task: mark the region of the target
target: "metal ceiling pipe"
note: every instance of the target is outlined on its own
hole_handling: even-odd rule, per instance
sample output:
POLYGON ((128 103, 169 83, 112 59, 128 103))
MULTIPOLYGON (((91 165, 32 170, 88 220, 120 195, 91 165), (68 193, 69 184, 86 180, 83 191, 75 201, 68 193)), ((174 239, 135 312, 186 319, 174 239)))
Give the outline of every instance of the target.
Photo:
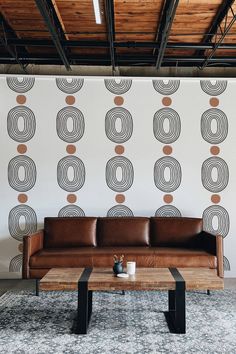
MULTIPOLYGON (((8 45, 18 46, 26 47, 24 46, 47 47, 55 47, 53 40, 41 39, 27 39, 11 38, 7 38, 8 45)), ((74 47, 79 48, 109 48, 110 45, 108 41, 97 41, 75 40, 61 40, 62 46, 70 48, 74 47)), ((195 49, 214 49, 215 44, 210 42, 202 42, 198 43, 190 42, 183 42, 175 43, 169 42, 166 46, 167 49, 184 49, 188 50, 195 49)), ((125 42, 114 42, 114 48, 160 48, 160 43, 156 42, 145 42, 127 41, 125 42)), ((236 44, 221 43, 217 49, 232 50, 236 50, 236 44)))

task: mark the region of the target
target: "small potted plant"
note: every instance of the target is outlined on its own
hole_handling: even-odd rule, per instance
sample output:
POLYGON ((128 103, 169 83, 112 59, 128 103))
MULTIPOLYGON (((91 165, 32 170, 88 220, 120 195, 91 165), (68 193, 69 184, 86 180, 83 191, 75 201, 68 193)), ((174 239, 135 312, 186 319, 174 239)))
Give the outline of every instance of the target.
POLYGON ((122 255, 119 257, 116 255, 114 255, 113 258, 114 258, 114 262, 113 271, 115 274, 119 274, 124 272, 123 267, 123 263, 124 255, 122 255))

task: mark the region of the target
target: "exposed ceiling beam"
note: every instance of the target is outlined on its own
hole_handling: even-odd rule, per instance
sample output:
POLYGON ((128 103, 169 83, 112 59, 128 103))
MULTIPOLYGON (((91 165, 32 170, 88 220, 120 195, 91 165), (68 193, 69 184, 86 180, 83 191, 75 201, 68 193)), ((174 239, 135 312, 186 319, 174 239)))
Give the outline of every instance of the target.
MULTIPOLYGON (((220 38, 218 40, 215 44, 214 47, 207 57, 203 62, 201 66, 201 70, 202 69, 207 66, 210 60, 216 52, 217 48, 218 50, 220 46, 227 34, 230 30, 234 24, 236 20, 236 15, 233 11, 232 9, 231 9, 233 16, 233 17, 229 23, 224 29, 221 34, 220 38)), ((226 17, 226 21, 227 23, 227 19, 226 17)))
POLYGON ((166 0, 164 6, 160 22, 158 38, 157 38, 160 43, 160 47, 156 61, 156 67, 158 70, 161 66, 169 36, 172 25, 176 11, 179 1, 180 0, 166 0))
MULTIPOLYGON (((61 40, 61 46, 69 48, 69 47, 84 48, 110 48, 110 42, 106 41, 84 40, 61 40)), ((12 38, 8 38, 8 44, 10 45, 23 47, 27 46, 44 47, 54 47, 54 43, 52 40, 44 39, 26 39, 12 38)), ((184 49, 188 50, 197 49, 212 49, 215 47, 215 43, 207 42, 202 42, 198 43, 194 42, 168 42, 165 49, 184 49)), ((122 42, 113 42, 114 48, 151 48, 160 49, 160 43, 156 42, 145 42, 127 41, 122 42)), ((221 43, 218 49, 231 50, 236 50, 236 44, 226 43, 221 43)))
POLYGON ((114 70, 116 65, 115 50, 114 44, 115 38, 115 28, 114 9, 114 1, 112 0, 106 0, 105 5, 106 18, 108 29, 108 37, 110 45, 110 53, 112 69, 114 70))
POLYGON ((16 62, 16 63, 20 65, 20 66, 26 74, 26 66, 19 60, 16 48, 15 46, 14 50, 13 50, 8 42, 8 40, 6 30, 14 37, 16 37, 16 35, 12 28, 11 27, 5 19, 1 13, 0 14, 0 43, 16 62))
POLYGON ((52 2, 50 6, 52 10, 52 15, 54 19, 56 26, 58 29, 60 33, 62 39, 69 39, 68 35, 64 33, 66 32, 66 30, 65 26, 55 0, 47 0, 52 2))
MULTIPOLYGON (((162 39, 162 34, 164 30, 166 15, 167 17, 168 2, 164 0, 163 0, 163 4, 161 13, 158 26, 157 28, 156 37, 156 43, 160 43, 162 39)), ((152 54, 155 55, 156 49, 155 47, 152 54)))
MULTIPOLYGON (((227 14, 229 10, 234 2, 234 0, 224 0, 220 6, 207 32, 208 33, 204 35, 202 42, 210 43, 214 37, 217 33, 220 25, 227 14)), ((196 52, 196 56, 203 56, 204 54, 204 50, 200 51, 198 51, 196 52)))
POLYGON ((63 30, 59 27, 60 22, 57 17, 56 14, 55 10, 51 2, 52 1, 42 0, 35 0, 37 6, 51 35, 53 41, 59 55, 63 63, 67 70, 71 70, 70 64, 64 49, 60 41, 62 35, 63 37, 63 30))

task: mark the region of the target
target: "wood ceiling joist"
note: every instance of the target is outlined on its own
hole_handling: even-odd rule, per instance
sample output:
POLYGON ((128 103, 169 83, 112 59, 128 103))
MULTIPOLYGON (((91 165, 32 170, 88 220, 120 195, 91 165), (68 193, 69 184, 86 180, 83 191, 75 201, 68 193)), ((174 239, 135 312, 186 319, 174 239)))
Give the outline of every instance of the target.
POLYGON ((100 0, 100 11, 102 20, 102 24, 96 24, 94 12, 93 4, 92 0, 55 0, 57 7, 64 25, 64 30, 68 37, 68 39, 86 39, 88 35, 90 39, 91 38, 96 38, 99 40, 107 40, 107 30, 105 16, 104 0, 100 0), (90 34, 85 34, 85 32, 90 32, 90 34))
POLYGON ((33 36, 40 38, 50 38, 50 35, 47 30, 36 6, 34 0, 0 0, 0 10, 11 27, 12 27, 19 38, 30 38, 33 36), (24 14, 21 12, 24 11, 24 14))
POLYGON ((160 17, 162 8, 163 0, 143 1, 131 0, 127 1, 123 0, 114 0, 115 11, 116 31, 116 41, 130 40, 130 41, 134 40, 155 41, 155 35, 157 31, 158 21, 160 17), (123 32, 132 32, 128 33, 123 34, 123 32), (140 35, 137 33, 139 31, 140 35))

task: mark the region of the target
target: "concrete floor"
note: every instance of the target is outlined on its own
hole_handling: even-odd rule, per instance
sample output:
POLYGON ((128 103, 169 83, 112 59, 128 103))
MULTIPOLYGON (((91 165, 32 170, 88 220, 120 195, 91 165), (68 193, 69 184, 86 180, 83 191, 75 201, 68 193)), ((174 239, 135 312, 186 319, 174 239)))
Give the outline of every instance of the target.
MULTIPOLYGON (((35 289, 35 281, 33 280, 10 279, 9 279, 0 279, 0 296, 7 291, 12 289, 15 290, 30 290, 34 291, 35 289)), ((236 289, 236 278, 226 278, 225 281, 225 288, 228 289, 236 289)))

